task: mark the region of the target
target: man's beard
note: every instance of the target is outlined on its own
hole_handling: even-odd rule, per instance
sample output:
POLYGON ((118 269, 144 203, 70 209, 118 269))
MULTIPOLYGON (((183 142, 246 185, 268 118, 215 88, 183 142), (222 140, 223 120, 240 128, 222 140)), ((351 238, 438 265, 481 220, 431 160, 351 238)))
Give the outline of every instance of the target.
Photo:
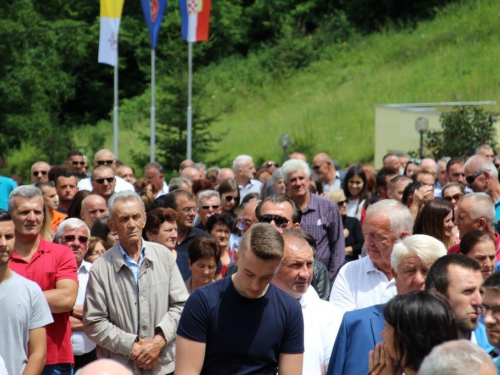
POLYGON ((457 322, 457 327, 459 332, 459 336, 462 338, 469 340, 471 335, 471 332, 475 330, 477 327, 479 318, 474 322, 470 321, 472 320, 466 319, 457 319, 456 324, 457 322))

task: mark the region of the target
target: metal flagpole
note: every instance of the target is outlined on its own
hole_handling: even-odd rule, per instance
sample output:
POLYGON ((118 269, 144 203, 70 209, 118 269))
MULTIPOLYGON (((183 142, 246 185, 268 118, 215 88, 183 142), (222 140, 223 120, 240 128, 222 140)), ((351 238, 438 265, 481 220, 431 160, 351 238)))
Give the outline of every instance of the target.
POLYGON ((151 125, 150 146, 150 162, 155 162, 155 51, 153 48, 151 51, 151 118, 151 122, 150 127, 151 125))
POLYGON ((188 42, 188 96, 187 119, 187 159, 192 160, 192 46, 193 42, 188 42))
POLYGON ((118 159, 118 58, 114 67, 114 106, 113 110, 114 136, 114 151, 115 159, 118 159))

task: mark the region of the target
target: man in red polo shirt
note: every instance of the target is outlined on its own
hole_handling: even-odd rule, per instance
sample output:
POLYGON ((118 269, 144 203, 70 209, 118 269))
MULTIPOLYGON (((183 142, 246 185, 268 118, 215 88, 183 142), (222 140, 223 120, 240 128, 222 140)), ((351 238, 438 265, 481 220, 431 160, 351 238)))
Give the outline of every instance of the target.
POLYGON ((77 273, 77 267, 74 255, 68 247, 45 241, 40 235, 43 218, 43 200, 41 191, 37 187, 24 185, 14 189, 9 196, 8 207, 14 223, 16 240, 10 264, 10 268, 17 273, 37 283, 41 288, 50 308, 54 322, 46 327, 47 337, 47 350, 46 365, 41 375, 72 375, 74 362, 71 341, 71 327, 69 321, 70 312, 75 304, 78 290, 77 273))

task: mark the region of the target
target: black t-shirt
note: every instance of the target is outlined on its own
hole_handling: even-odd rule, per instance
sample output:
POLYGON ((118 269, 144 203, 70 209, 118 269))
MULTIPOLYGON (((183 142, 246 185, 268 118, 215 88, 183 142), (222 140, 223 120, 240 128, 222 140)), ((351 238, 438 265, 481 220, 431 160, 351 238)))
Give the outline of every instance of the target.
POLYGON ((226 277, 194 291, 186 303, 179 324, 177 334, 190 340, 206 343, 205 358, 201 374, 243 374, 276 375, 280 353, 295 354, 304 352, 303 318, 300 303, 271 284, 263 297, 255 299, 246 298, 238 293, 233 285, 231 277, 226 277))

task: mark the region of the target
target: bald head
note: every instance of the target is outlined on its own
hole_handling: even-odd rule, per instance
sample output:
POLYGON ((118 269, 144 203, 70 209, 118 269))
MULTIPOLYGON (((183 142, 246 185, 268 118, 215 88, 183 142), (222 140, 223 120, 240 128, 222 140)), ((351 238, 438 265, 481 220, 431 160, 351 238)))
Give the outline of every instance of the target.
POLYGON ((100 217, 108 214, 108 210, 106 205, 106 201, 101 195, 92 194, 83 199, 81 206, 81 219, 86 223, 89 228, 91 228, 95 220, 100 217))
POLYGON ((41 161, 34 163, 31 168, 31 179, 33 184, 35 184, 41 182, 48 182, 48 172, 50 171, 51 167, 48 163, 41 161))
POLYGON ((114 159, 114 155, 110 150, 104 149, 100 149, 94 156, 94 168, 104 165, 109 167, 114 170, 116 166, 116 160, 114 159))
POLYGON ((195 167, 195 165, 194 161, 187 159, 183 161, 182 161, 179 166, 179 174, 181 174, 184 169, 188 167, 195 167))
POLYGON ((131 371, 121 364, 115 361, 108 359, 100 359, 85 366, 75 374, 78 375, 132 375, 131 371))
POLYGON ((306 158, 305 154, 298 152, 294 152, 290 154, 288 158, 290 160, 294 159, 297 160, 302 160, 306 162, 307 162, 307 156, 306 158))
POLYGON ((430 167, 432 170, 433 168, 434 173, 437 173, 437 164, 435 160, 429 158, 426 158, 422 159, 420 166, 425 167, 430 167))
POLYGON ((200 175, 199 172, 196 168, 192 167, 187 167, 183 169, 180 175, 180 176, 188 179, 192 182, 196 181, 200 179, 200 175))
POLYGON ((234 179, 235 177, 234 171, 232 169, 228 168, 221 168, 218 173, 217 180, 217 185, 219 185, 224 181, 228 179, 234 179))

